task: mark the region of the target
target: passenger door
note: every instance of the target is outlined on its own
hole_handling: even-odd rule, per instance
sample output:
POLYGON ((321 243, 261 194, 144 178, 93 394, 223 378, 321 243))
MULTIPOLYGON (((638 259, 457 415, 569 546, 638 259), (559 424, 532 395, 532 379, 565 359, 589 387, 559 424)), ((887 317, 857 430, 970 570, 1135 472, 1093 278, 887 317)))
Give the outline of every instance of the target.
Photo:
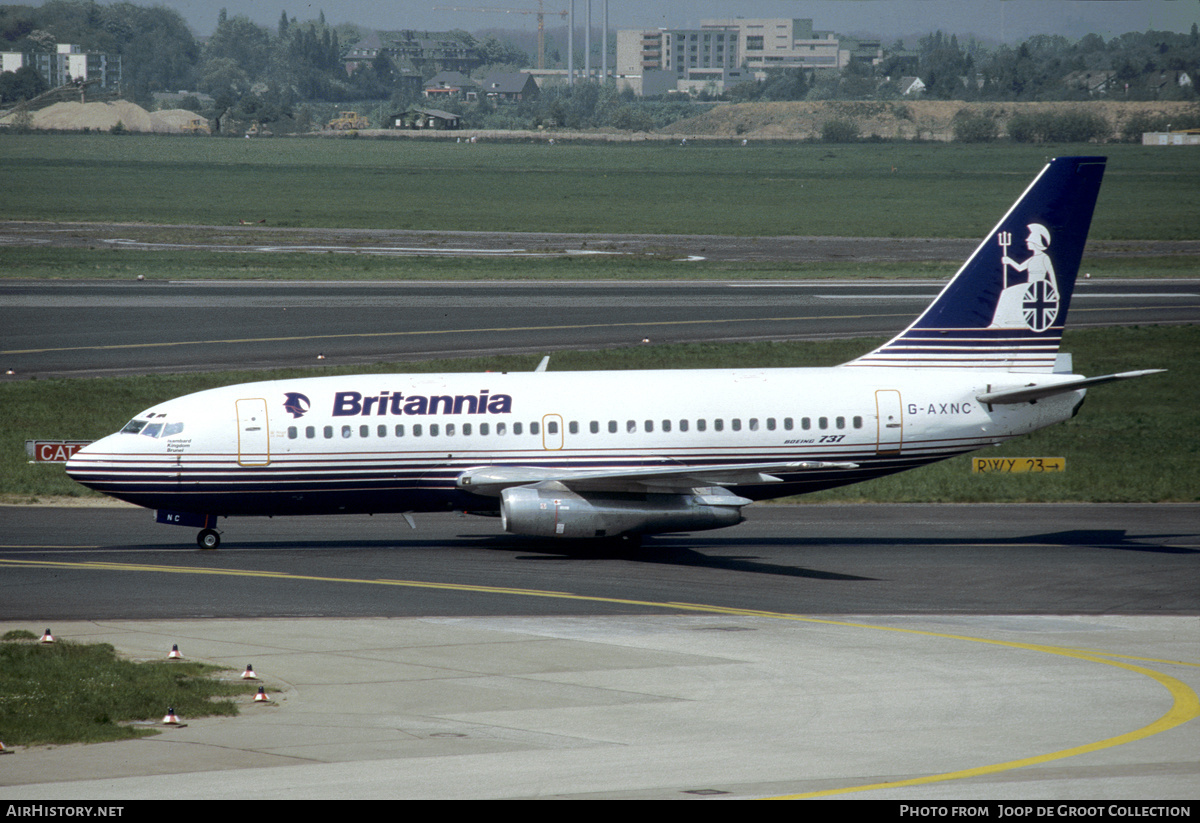
POLYGON ((266 400, 261 398, 239 399, 236 403, 238 422, 238 463, 244 466, 257 466, 266 465, 270 463, 269 432, 266 400))
POLYGON ((895 390, 876 390, 876 397, 878 427, 877 438, 877 452, 881 454, 888 453, 897 453, 901 451, 903 438, 903 415, 900 392, 895 390))

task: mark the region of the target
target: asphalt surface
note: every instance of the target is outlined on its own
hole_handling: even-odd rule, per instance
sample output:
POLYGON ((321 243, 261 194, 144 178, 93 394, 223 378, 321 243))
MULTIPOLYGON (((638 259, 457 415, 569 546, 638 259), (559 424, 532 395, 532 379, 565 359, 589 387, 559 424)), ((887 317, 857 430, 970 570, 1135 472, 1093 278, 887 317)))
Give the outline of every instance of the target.
MULTIPOLYGON (((541 354, 564 350, 695 342, 819 339, 895 334, 915 318, 942 288, 939 282, 845 282, 454 283, 78 282, 0 281, 0 371, 13 370, 8 379, 355 364, 507 353, 541 354)), ((1080 282, 1073 301, 1069 323, 1072 328, 1109 325, 1200 322, 1200 280, 1128 281, 1080 282)))
POLYGON ((3 509, 1 629, 52 630, 58 641, 105 642, 138 659, 161 659, 176 644, 184 656, 257 672, 267 700, 245 703, 238 718, 180 718, 181 725, 146 724, 162 734, 125 743, 17 749, 0 762, 0 785, 7 802, 233 799, 543 798, 676 799, 818 796, 916 801, 1192 801, 1200 774, 1197 558, 1200 554, 1200 506, 753 506, 749 522, 725 532, 655 538, 642 553, 622 554, 498 537, 493 521, 426 515, 413 533, 397 518, 309 518, 228 521, 222 550, 199 552, 189 530, 154 525, 146 512, 129 509, 3 509))
POLYGON ((627 551, 598 543, 530 539, 505 535, 497 518, 419 513, 412 531, 398 515, 231 519, 219 521, 224 540, 216 553, 197 550, 194 529, 155 524, 152 512, 128 506, 66 508, 0 507, 0 558, 6 558, 0 619, 55 620, 196 617, 383 617, 449 615, 659 613, 656 602, 692 602, 724 607, 829 614, 1200 614, 1200 506, 1188 505, 757 505, 746 508, 748 522, 725 530, 648 538, 641 550, 627 551), (419 589, 398 594, 368 581, 401 579, 470 586, 561 591, 604 599, 604 603, 419 589), (258 571, 280 576, 274 584, 253 577, 258 571), (213 567, 228 570, 227 575, 189 573, 213 567), (107 563, 105 571, 86 564, 107 563))

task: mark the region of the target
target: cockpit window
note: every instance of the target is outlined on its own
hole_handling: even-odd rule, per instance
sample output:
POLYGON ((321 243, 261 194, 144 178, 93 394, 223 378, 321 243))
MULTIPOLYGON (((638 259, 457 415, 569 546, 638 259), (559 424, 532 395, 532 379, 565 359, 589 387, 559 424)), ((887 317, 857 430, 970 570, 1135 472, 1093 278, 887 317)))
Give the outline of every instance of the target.
POLYGON ((174 421, 168 422, 160 420, 152 422, 148 420, 134 418, 119 431, 123 434, 136 434, 156 438, 170 437, 180 434, 184 429, 184 421, 174 421))

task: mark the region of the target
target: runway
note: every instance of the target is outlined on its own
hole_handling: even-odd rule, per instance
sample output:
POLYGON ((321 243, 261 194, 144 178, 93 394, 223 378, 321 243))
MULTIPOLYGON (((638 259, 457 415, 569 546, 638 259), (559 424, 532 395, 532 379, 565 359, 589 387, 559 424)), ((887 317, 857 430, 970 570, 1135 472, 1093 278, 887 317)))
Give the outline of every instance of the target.
MULTIPOLYGON (((517 353, 539 355, 564 350, 675 343, 813 339, 893 335, 909 324, 941 290, 940 282, 708 282, 490 283, 46 282, 0 281, 0 371, 13 370, 12 379, 341 365, 517 353)), ((1200 280, 1079 282, 1071 309, 1070 327, 1200 322, 1200 280)))
POLYGON ((623 554, 497 536, 494 521, 424 516, 413 533, 397 518, 233 520, 222 550, 208 554, 192 547, 190 531, 152 524, 146 512, 130 509, 5 509, 0 630, 53 628, 59 638, 108 642, 137 657, 162 657, 174 643, 189 657, 219 662, 238 672, 251 662, 272 696, 270 705, 247 704, 239 718, 200 720, 130 743, 20 751, 4 761, 0 781, 9 799, 253 798, 672 798, 810 796, 915 799, 1190 800, 1200 777, 1197 629, 1200 506, 752 506, 748 523, 723 533, 656 537, 642 552, 623 554))

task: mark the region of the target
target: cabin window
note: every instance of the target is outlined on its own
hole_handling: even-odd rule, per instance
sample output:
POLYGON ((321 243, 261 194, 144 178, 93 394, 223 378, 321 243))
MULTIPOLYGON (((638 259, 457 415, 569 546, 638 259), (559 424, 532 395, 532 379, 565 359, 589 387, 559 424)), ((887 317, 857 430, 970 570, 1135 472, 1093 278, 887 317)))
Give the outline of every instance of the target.
POLYGON ((439 424, 431 424, 429 427, 429 436, 433 437, 437 437, 439 434, 439 424))
POLYGON ((626 429, 627 433, 635 433, 637 430, 637 425, 635 420, 627 420, 626 429))
POLYGON ((776 428, 776 420, 773 418, 767 418, 766 423, 766 427, 768 431, 774 431, 776 428))
POLYGON ((853 427, 860 430, 863 426, 863 418, 860 416, 853 416, 853 427))
POLYGON ((360 437, 367 438, 370 434, 370 429, 369 425, 360 425, 360 432, 359 430, 360 437))
POLYGON ((490 429, 489 424, 485 422, 480 424, 480 434, 483 436, 488 436, 490 429))
POLYGON ((671 420, 665 418, 662 422, 662 431, 666 432, 670 432, 672 427, 671 420))
POLYGON ((719 432, 724 430, 724 423, 723 419, 719 418, 714 420, 714 430, 719 432))
POLYGON ((783 421, 783 426, 784 430, 791 431, 793 428, 794 422, 791 417, 785 417, 783 421))
POLYGON ((697 419, 697 430, 702 432, 707 430, 707 423, 705 419, 697 419))
POLYGON ((452 423, 448 423, 445 427, 445 434, 448 436, 455 436, 456 426, 452 423))
POLYGON ((472 433, 472 423, 464 423, 462 428, 462 432, 464 436, 470 436, 472 433))
POLYGON ((350 438, 352 435, 352 428, 348 425, 344 425, 341 430, 341 436, 344 438, 350 438))
POLYGON ((550 420, 546 422, 546 430, 548 434, 558 434, 558 425, 557 421, 550 420))
POLYGON ((333 439, 333 427, 328 425, 323 428, 323 432, 325 439, 333 439))
POLYGON ((614 420, 610 420, 608 424, 608 429, 609 433, 617 433, 618 429, 618 423, 614 420))
POLYGON ((523 432, 523 424, 519 422, 514 422, 513 427, 513 435, 521 435, 523 432))
POLYGON ((802 429, 807 430, 811 429, 811 420, 807 417, 803 417, 801 423, 802 421, 802 429))
POLYGON ((654 432, 654 424, 653 420, 647 420, 643 422, 645 426, 644 431, 649 432, 654 432))
POLYGON ((590 433, 595 434, 599 433, 599 421, 591 421, 589 425, 589 429, 590 433))
POLYGON ((679 429, 682 433, 688 431, 689 424, 687 419, 679 419, 679 429))
POLYGON ((421 437, 423 432, 422 424, 414 424, 412 428, 412 437, 421 437))
POLYGON ((836 418, 836 428, 841 429, 845 429, 845 418, 841 416, 836 418))
POLYGON ((297 427, 292 426, 287 428, 287 435, 288 439, 297 439, 298 435, 298 431, 297 427))
POLYGON ((749 430, 754 431, 758 430, 759 421, 755 418, 751 418, 748 423, 749 430))
POLYGON ((819 429, 824 430, 828 428, 828 418, 824 417, 820 417, 818 420, 818 425, 819 429))
POLYGON ((306 438, 311 439, 315 438, 315 427, 311 426, 307 426, 305 430, 305 434, 306 438))
POLYGON ((579 425, 577 421, 570 421, 568 425, 569 433, 574 435, 579 433, 579 425))
POLYGON ((503 422, 498 422, 496 429, 496 434, 501 436, 506 434, 507 428, 507 424, 503 422))

